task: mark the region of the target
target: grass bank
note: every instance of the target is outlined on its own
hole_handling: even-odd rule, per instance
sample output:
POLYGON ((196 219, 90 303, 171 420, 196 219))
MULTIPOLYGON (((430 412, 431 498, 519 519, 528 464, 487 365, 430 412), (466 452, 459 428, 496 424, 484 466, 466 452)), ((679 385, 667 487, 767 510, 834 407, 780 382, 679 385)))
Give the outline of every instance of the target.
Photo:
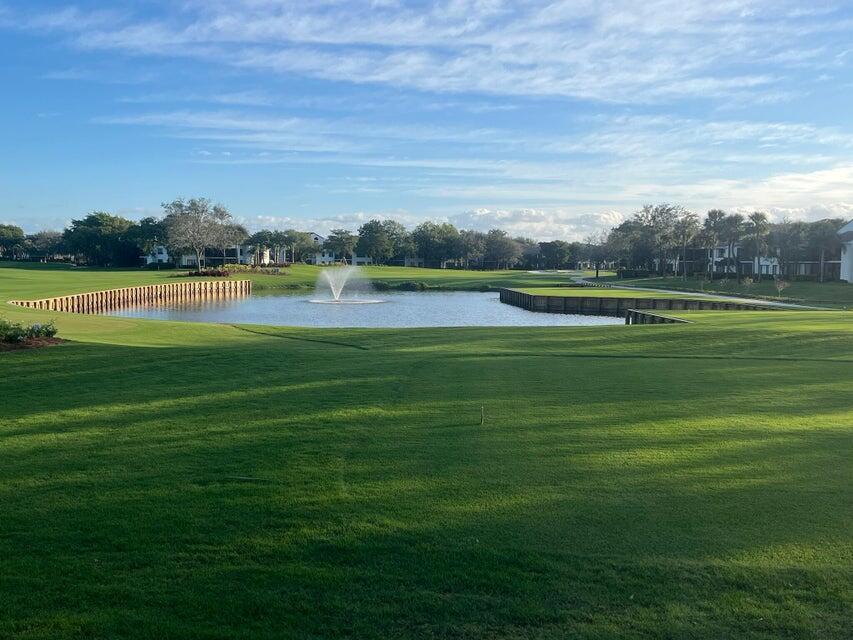
POLYGON ((765 277, 762 281, 747 285, 740 283, 735 279, 708 281, 702 278, 689 278, 685 280, 679 278, 669 277, 667 278, 647 278, 632 280, 612 280, 611 283, 617 286, 621 283, 637 287, 642 287, 689 291, 697 291, 763 299, 777 301, 836 308, 853 308, 853 284, 842 282, 793 282, 780 294, 771 278, 765 277))
POLYGON ((528 294, 564 297, 597 297, 620 298, 668 298, 691 299, 709 299, 705 296, 701 297, 691 296, 689 292, 679 293, 665 293, 651 289, 647 290, 631 289, 619 289, 617 284, 610 288, 584 287, 514 287, 528 294))
MULTIPOLYGON (((37 298, 131 286, 172 282, 186 272, 175 270, 112 269, 92 269, 48 264, 0 262, 0 292, 3 296, 2 300, 37 298)), ((375 282, 390 288, 418 287, 454 290, 485 290, 491 288, 565 284, 572 281, 571 275, 566 273, 531 273, 523 271, 471 271, 401 267, 371 267, 362 267, 363 274, 375 282)), ((257 289, 302 289, 314 287, 322 268, 309 265, 297 264, 283 270, 281 275, 249 273, 234 273, 232 279, 251 279, 257 289)))
MULTIPOLYGON (((634 637, 847 638, 853 571, 853 437, 853 315, 841 312, 693 312, 690 325, 583 328, 483 328, 411 330, 324 330, 160 322, 6 309, 21 320, 56 318, 64 345, 0 354, 0 566, 0 638, 495 638, 634 637)), ((13 280, 21 297, 40 295, 13 280)), ((2 270, 0 297, 12 298, 2 270)))

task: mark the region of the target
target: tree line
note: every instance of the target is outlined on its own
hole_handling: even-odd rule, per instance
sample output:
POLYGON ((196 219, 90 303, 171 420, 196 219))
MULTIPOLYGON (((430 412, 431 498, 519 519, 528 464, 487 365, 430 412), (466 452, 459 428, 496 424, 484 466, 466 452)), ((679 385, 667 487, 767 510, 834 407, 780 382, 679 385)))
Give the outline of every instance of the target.
MULTIPOLYGON (((668 271, 676 272, 686 279, 688 272, 713 276, 715 257, 711 254, 715 248, 724 247, 726 256, 716 262, 717 267, 739 279, 743 276, 742 261, 768 257, 776 258, 781 274, 787 274, 797 262, 819 261, 819 280, 824 280, 825 260, 839 256, 841 245, 837 232, 844 223, 844 219, 826 219, 811 223, 786 220, 773 224, 764 212, 757 211, 745 216, 738 213, 729 214, 719 209, 709 210, 701 222, 697 215, 678 205, 664 204, 646 205, 629 219, 614 228, 602 239, 598 250, 623 267, 645 270, 663 275, 668 271), (736 246, 740 251, 735 255, 736 246)), ((760 281, 761 269, 754 274, 760 281)))
POLYGON ((311 233, 295 230, 261 230, 251 234, 234 220, 227 208, 204 198, 179 199, 163 204, 163 217, 148 217, 136 221, 101 211, 95 211, 80 219, 75 219, 63 232, 45 231, 26 236, 20 227, 0 224, 0 257, 48 259, 59 256, 71 256, 78 262, 99 266, 131 266, 140 264, 140 256, 151 255, 157 246, 165 246, 170 256, 193 255, 200 267, 213 260, 225 264, 228 251, 235 246, 250 246, 257 254, 269 250, 274 262, 297 262, 309 259, 320 249, 333 253, 340 259, 350 259, 355 255, 370 257, 375 264, 404 264, 407 259, 418 258, 427 266, 454 266, 462 268, 566 268, 588 258, 593 252, 589 243, 556 241, 538 242, 529 238, 509 236, 503 229, 493 229, 487 232, 459 229, 449 223, 424 222, 410 231, 395 220, 371 220, 361 225, 356 234, 344 229, 333 229, 319 248, 311 233))
MULTIPOLYGON (((840 245, 837 233, 844 220, 829 219, 811 223, 787 221, 772 224, 765 213, 755 212, 747 216, 712 208, 701 221, 698 215, 676 204, 646 205, 627 220, 605 233, 577 242, 558 240, 542 242, 522 237, 511 237, 506 231, 459 229, 449 223, 423 222, 410 231, 395 220, 371 220, 361 225, 356 234, 344 229, 332 229, 321 248, 347 260, 356 255, 368 257, 376 264, 402 264, 415 257, 430 267, 559 269, 576 267, 580 262, 598 267, 606 264, 661 273, 676 272, 686 278, 689 272, 711 274, 714 262, 708 251, 724 245, 731 257, 736 246, 742 248, 736 260, 728 256, 716 264, 739 278, 743 259, 765 256, 775 257, 785 273, 786 266, 802 260, 820 260, 822 275, 824 261, 838 255, 840 245)), ((252 247, 255 252, 271 251, 273 262, 296 262, 308 259, 319 250, 310 233, 296 230, 261 230, 252 234, 235 221, 228 209, 205 198, 177 199, 163 204, 163 215, 134 221, 99 210, 73 222, 63 232, 43 231, 26 236, 18 226, 0 224, 0 256, 10 258, 48 258, 58 255, 72 255, 77 261, 100 266, 130 266, 139 264, 141 255, 150 255, 158 245, 165 246, 171 256, 192 254, 200 267, 211 260, 226 263, 228 250, 237 245, 252 247)))

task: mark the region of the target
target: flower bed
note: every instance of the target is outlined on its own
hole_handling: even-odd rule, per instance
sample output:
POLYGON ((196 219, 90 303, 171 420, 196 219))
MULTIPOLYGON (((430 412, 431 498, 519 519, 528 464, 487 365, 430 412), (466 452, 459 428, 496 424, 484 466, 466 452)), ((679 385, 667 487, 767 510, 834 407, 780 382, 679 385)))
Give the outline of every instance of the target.
POLYGON ((36 323, 27 326, 20 323, 14 323, 0 318, 0 351, 5 351, 23 348, 32 348, 56 344, 62 341, 55 337, 57 330, 52 322, 42 324, 36 323))

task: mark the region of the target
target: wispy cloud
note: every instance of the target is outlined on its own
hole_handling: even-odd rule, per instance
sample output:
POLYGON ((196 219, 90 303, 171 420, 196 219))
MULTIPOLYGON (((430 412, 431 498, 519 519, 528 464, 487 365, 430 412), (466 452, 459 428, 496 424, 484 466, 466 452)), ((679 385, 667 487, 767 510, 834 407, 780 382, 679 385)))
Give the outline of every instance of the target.
MULTIPOLYGON (((843 3, 806 5, 800 0, 647 0, 520 2, 513 0, 432 0, 420 3, 367 0, 187 0, 119 10, 43 9, 36 6, 0 9, 0 28, 45 38, 65 52, 42 77, 64 91, 68 82, 86 82, 109 97, 92 103, 83 119, 106 136, 138 135, 143 130, 160 142, 169 137, 170 157, 193 163, 194 176, 290 176, 307 212, 319 201, 325 209, 362 209, 358 213, 311 217, 310 224, 344 226, 391 211, 412 223, 431 216, 478 229, 501 225, 520 235, 579 238, 620 220, 645 201, 674 200, 699 210, 712 206, 758 208, 808 217, 820 210, 846 211, 852 196, 853 131, 850 123, 834 115, 849 92, 853 11, 843 3), (151 82, 145 88, 97 86, 151 82)), ((63 118, 79 117, 84 108, 63 110, 63 118)), ((300 218, 271 214, 277 221, 300 218)))
POLYGON ((78 47, 153 56, 190 56, 239 67, 358 83, 371 83, 439 92, 474 92, 503 95, 557 95, 612 102, 652 102, 693 97, 717 98, 760 97, 797 90, 793 70, 804 67, 823 69, 843 63, 853 19, 842 10, 828 6, 821 11, 806 11, 794 0, 731 0, 720 3, 656 0, 639 4, 630 0, 614 0, 598 3, 561 1, 546 4, 468 0, 433 1, 425 6, 367 2, 235 2, 185 2, 182 10, 166 10, 152 17, 137 18, 113 12, 84 12, 77 9, 25 14, 19 22, 27 28, 66 33, 78 47), (823 35, 824 44, 815 47, 811 42, 817 34, 823 35))

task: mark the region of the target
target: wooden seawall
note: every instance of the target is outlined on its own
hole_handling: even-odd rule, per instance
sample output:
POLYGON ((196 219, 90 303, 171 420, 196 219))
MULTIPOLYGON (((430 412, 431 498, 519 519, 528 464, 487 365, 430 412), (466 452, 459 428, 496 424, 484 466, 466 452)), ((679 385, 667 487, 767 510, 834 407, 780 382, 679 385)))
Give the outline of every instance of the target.
POLYGON ((537 312, 625 317, 630 310, 758 310, 767 310, 775 308, 767 305, 722 301, 680 298, 669 298, 586 296, 553 296, 532 294, 513 289, 500 289, 500 302, 537 312))
POLYGON ((252 282, 248 280, 220 280, 218 281, 191 281, 121 288, 33 300, 13 300, 8 302, 15 305, 28 308, 78 313, 96 313, 114 310, 136 305, 145 304, 243 296, 251 294, 252 282))
POLYGON ((690 323, 690 321, 684 319, 646 311, 641 311, 633 309, 629 309, 626 313, 625 320, 625 324, 629 325, 638 324, 669 324, 690 323))

